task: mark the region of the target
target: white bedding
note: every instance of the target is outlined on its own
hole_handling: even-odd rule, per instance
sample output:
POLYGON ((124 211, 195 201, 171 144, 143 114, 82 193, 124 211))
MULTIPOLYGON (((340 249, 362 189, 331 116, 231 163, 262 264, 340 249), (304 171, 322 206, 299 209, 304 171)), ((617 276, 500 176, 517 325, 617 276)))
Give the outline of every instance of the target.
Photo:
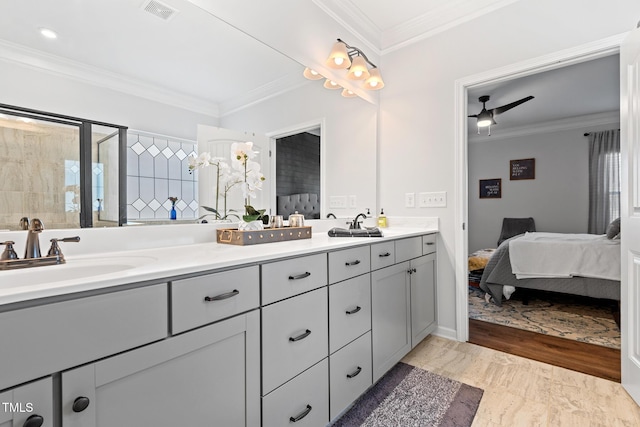
POLYGON ((606 235, 552 233, 542 232, 527 232, 523 237, 515 239, 509 242, 509 254, 513 272, 517 279, 532 278, 564 278, 578 276, 606 279, 619 281, 621 268, 620 253, 620 241, 607 239, 606 235))

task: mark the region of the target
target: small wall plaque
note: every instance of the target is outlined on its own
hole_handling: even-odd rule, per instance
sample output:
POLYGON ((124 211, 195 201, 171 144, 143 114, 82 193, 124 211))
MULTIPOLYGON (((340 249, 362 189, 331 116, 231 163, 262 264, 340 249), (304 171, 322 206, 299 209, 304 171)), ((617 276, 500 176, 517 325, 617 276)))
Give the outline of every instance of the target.
POLYGON ((488 179, 484 180, 479 180, 479 192, 480 198, 501 198, 501 179, 488 179))
POLYGON ((535 179, 535 158, 531 158, 527 159, 511 160, 510 163, 510 180, 516 180, 535 179))

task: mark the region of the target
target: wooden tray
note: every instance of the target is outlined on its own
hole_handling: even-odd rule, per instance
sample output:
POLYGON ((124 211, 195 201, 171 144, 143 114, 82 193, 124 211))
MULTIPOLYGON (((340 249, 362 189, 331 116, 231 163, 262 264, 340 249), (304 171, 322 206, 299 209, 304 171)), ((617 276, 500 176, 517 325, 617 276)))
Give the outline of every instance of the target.
POLYGON ((223 228, 216 230, 217 243, 237 245, 248 245, 306 239, 312 238, 311 226, 304 226, 299 227, 267 228, 267 229, 255 231, 241 231, 237 229, 227 229, 223 228))

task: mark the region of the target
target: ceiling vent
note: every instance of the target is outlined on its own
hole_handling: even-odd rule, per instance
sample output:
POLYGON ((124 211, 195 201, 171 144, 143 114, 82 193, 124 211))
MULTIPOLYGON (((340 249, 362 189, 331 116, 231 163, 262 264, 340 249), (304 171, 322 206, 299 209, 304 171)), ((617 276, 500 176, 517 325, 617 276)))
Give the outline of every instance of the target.
POLYGON ((166 4, 156 0, 149 0, 143 4, 142 9, 149 13, 162 19, 166 21, 170 20, 178 11, 170 6, 166 4))

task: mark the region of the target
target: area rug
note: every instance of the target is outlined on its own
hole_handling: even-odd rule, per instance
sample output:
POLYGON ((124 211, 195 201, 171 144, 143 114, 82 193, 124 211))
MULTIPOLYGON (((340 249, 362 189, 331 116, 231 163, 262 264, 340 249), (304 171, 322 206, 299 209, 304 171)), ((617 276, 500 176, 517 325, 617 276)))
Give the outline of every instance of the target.
POLYGON ((353 407, 332 425, 336 427, 354 427, 358 426, 377 427, 465 427, 471 426, 483 394, 483 390, 424 370, 401 362, 395 366, 375 385, 356 401, 353 407))
POLYGON ((620 330, 615 320, 617 305, 614 301, 596 299, 551 292, 537 291, 528 291, 529 300, 528 305, 523 304, 522 298, 516 291, 510 300, 504 300, 501 307, 485 300, 483 290, 469 286, 469 318, 578 341, 613 348, 620 349, 620 330))

